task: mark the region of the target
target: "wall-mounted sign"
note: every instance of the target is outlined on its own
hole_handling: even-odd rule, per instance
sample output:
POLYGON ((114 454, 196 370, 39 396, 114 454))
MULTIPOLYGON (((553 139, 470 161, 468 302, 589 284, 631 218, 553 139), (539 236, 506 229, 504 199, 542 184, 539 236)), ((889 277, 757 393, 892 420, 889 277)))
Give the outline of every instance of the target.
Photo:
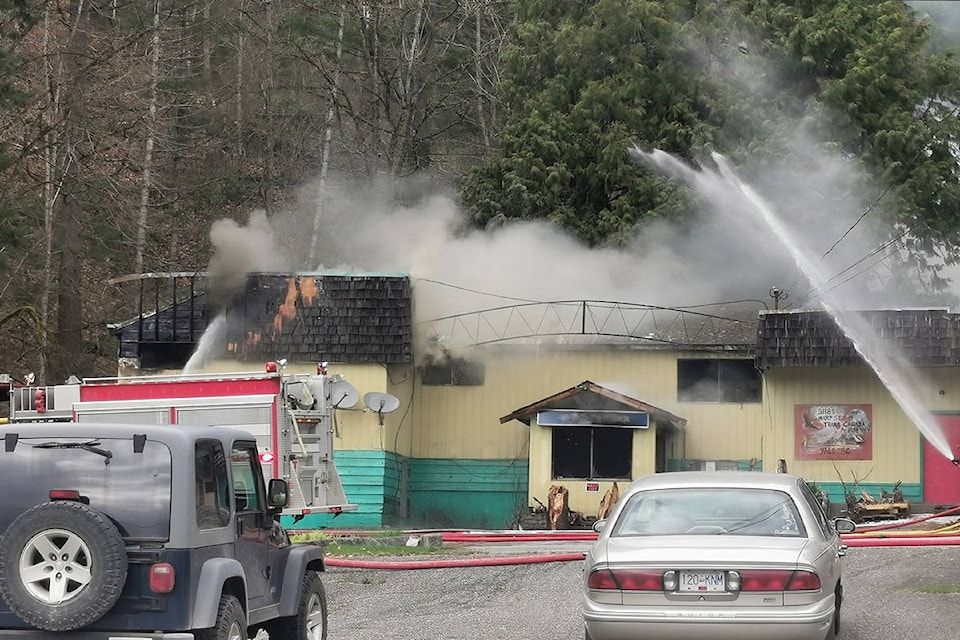
POLYGON ((595 482, 586 482, 586 493, 598 493, 600 488, 599 483, 595 482))
POLYGON ((796 444, 795 457, 800 460, 872 460, 872 405, 862 404, 846 404, 844 405, 795 405, 795 432, 796 444))
POLYGON ((537 423, 541 426, 554 426, 558 427, 571 426, 607 427, 639 428, 644 429, 649 427, 649 416, 647 412, 635 411, 591 410, 562 409, 540 411, 537 415, 537 423))

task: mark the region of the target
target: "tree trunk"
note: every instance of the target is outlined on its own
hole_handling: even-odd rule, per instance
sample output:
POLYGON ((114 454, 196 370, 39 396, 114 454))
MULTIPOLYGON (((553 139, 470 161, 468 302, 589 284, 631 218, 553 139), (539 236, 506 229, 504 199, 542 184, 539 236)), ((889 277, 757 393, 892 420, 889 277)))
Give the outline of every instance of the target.
POLYGON ((240 156, 244 156, 244 112, 243 107, 244 85, 243 79, 244 69, 245 39, 245 26, 244 22, 245 8, 244 0, 239 0, 238 17, 237 55, 236 59, 235 114, 235 126, 237 151, 240 156))
POLYGON ((83 65, 87 55, 88 43, 86 18, 87 10, 84 0, 71 0, 69 14, 70 30, 63 58, 63 78, 70 83, 62 88, 63 108, 63 130, 66 168, 63 175, 61 196, 53 198, 54 207, 58 201, 62 208, 51 224, 51 247, 59 256, 59 264, 50 267, 56 270, 57 323, 54 340, 48 344, 45 353, 47 368, 43 381, 61 383, 79 366, 82 353, 82 287, 80 259, 84 251, 80 225, 82 189, 82 154, 78 141, 84 139, 86 110, 86 85, 83 65))
POLYGON ((82 335, 83 321, 81 298, 82 287, 81 264, 80 219, 82 215, 82 208, 76 194, 80 190, 79 163, 73 163, 64 183, 69 190, 65 195, 58 222, 60 243, 58 247, 60 258, 58 278, 59 289, 57 311, 57 325, 55 350, 55 356, 49 359, 49 367, 46 382, 61 385, 70 375, 80 371, 83 339, 82 335))
MULTIPOLYGON (((44 179, 42 188, 44 217, 43 238, 43 267, 40 306, 41 326, 46 327, 50 322, 51 297, 55 279, 53 268, 53 242, 54 224, 56 217, 56 205, 62 184, 61 173, 58 169, 61 141, 53 124, 60 118, 60 88, 62 80, 62 64, 59 57, 53 55, 53 29, 49 6, 44 9, 42 47, 44 76, 46 85, 44 114, 42 120, 45 129, 43 152, 44 179)), ((45 380, 47 372, 46 354, 47 348, 47 337, 45 332, 40 333, 40 364, 38 374, 40 380, 45 380)))
POLYGON ((335 64, 330 92, 330 102, 326 118, 321 156, 321 162, 316 209, 310 251, 310 259, 309 264, 311 268, 317 266, 320 232, 323 221, 323 215, 326 198, 327 179, 334 121, 337 113, 344 33, 344 24, 346 16, 346 0, 341 3, 338 27, 338 34, 335 55, 335 64))
POLYGON ((159 67, 161 46, 160 25, 160 14, 161 4, 160 0, 155 0, 154 7, 150 87, 150 92, 146 125, 147 131, 143 161, 139 213, 137 224, 135 264, 135 273, 140 274, 144 272, 144 259, 147 231, 149 222, 150 196, 153 187, 152 180, 153 156, 158 109, 158 88, 160 71, 159 67))
POLYGON ((267 2, 265 10, 266 14, 266 69, 267 77, 264 92, 264 98, 265 118, 267 123, 265 156, 264 161, 263 201, 265 211, 269 219, 272 213, 272 204, 275 179, 275 148, 278 136, 274 122, 274 100, 275 96, 274 75, 274 11, 272 2, 267 2))
POLYGON ((483 80, 482 57, 481 53, 483 45, 482 36, 482 32, 483 4, 478 1, 476 10, 475 23, 475 82, 477 94, 477 104, 478 120, 484 150, 488 152, 490 148, 490 139, 484 111, 484 104, 485 94, 482 82, 483 80))

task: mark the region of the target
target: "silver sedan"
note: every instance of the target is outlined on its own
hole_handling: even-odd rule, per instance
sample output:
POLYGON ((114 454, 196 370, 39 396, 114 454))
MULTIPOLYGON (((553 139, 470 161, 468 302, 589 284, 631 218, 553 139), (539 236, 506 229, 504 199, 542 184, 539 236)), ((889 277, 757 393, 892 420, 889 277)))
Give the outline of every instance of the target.
POLYGON ((839 534, 852 532, 856 526, 849 518, 830 520, 804 479, 788 474, 722 471, 662 473, 639 478, 624 492, 611 515, 594 526, 601 533, 585 558, 583 582, 583 613, 586 640, 625 640, 639 638, 662 640, 709 638, 713 640, 831 640, 838 631, 843 590, 841 574, 844 549, 839 534))

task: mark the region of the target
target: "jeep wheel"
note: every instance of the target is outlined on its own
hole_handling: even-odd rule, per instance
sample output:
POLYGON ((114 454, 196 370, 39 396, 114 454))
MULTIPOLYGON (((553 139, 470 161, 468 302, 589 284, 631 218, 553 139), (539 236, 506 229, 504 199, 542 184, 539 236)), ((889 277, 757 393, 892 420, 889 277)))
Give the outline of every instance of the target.
POLYGON ((237 597, 230 595, 223 595, 220 599, 215 627, 207 629, 195 630, 194 637, 198 640, 248 640, 246 617, 241 604, 237 597))
POLYGON ((81 503, 60 501, 40 504, 23 513, 11 523, 0 542, 0 594, 15 615, 29 625, 46 631, 67 631, 81 628, 94 622, 106 614, 120 597, 127 577, 127 559, 124 542, 118 530, 105 515, 81 503))
POLYGON ((271 640, 326 640, 327 630, 327 604, 324 587, 318 572, 307 570, 304 575, 300 597, 298 613, 293 616, 276 619, 265 626, 271 640))

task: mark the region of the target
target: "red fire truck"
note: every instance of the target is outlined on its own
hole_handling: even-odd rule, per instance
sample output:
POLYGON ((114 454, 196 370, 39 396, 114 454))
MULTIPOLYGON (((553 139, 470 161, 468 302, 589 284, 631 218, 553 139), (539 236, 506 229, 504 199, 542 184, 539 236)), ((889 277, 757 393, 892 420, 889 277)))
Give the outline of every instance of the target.
POLYGON ((328 376, 325 364, 320 364, 316 375, 284 373, 282 363, 269 362, 262 373, 217 373, 190 375, 151 375, 117 378, 87 378, 72 384, 45 386, 10 386, 10 421, 60 421, 230 426, 250 431, 256 438, 265 475, 287 479, 291 489, 291 502, 285 514, 335 513, 356 510, 357 504, 348 504, 333 457, 336 402, 330 396, 335 383, 344 382, 340 376, 328 376))

